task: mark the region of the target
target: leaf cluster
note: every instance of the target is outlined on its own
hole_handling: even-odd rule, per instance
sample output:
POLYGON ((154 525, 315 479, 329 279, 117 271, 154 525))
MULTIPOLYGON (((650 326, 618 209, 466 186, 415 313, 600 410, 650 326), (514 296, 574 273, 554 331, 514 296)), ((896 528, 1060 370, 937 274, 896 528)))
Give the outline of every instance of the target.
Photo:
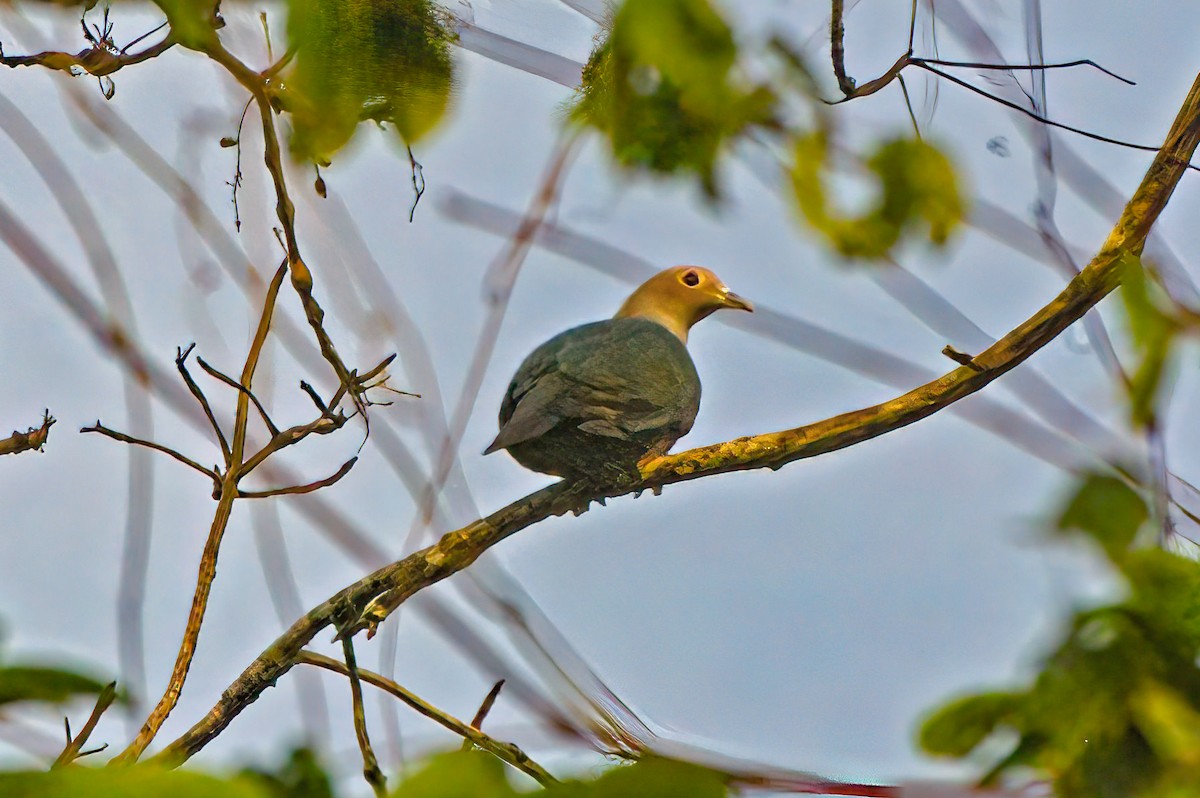
MULTIPOLYGON (((0 794, 14 798, 63 798, 84 795, 100 798, 158 798, 167 794, 175 798, 335 798, 331 780, 312 753, 301 748, 277 771, 247 771, 224 778, 193 772, 173 771, 150 765, 98 769, 78 767, 50 771, 0 774, 0 794)), ((394 798, 517 798, 524 795, 544 795, 550 798, 722 798, 727 795, 724 776, 696 765, 653 757, 606 770, 594 778, 561 782, 536 793, 519 792, 510 782, 505 766, 497 758, 479 751, 457 751, 436 756, 389 793, 394 798)))
POLYGON ((294 155, 324 164, 351 139, 358 124, 366 120, 390 124, 405 143, 412 143, 428 133, 445 114, 451 98, 454 76, 449 44, 454 35, 429 0, 290 0, 288 30, 290 45, 296 49, 296 64, 287 80, 293 127, 291 145, 294 155))
POLYGON ((927 752, 952 757, 978 756, 990 761, 983 783, 1004 779, 1050 778, 1059 796, 1135 796, 1194 794, 1200 784, 1200 684, 1200 563, 1157 548, 1132 548, 1150 513, 1141 495, 1112 476, 1094 474, 1083 480, 1058 517, 1058 530, 1081 532, 1100 544, 1127 583, 1127 596, 1117 603, 1076 613, 1062 642, 1047 659, 1032 685, 1022 690, 975 694, 950 702, 927 719, 920 731, 920 743, 927 752))

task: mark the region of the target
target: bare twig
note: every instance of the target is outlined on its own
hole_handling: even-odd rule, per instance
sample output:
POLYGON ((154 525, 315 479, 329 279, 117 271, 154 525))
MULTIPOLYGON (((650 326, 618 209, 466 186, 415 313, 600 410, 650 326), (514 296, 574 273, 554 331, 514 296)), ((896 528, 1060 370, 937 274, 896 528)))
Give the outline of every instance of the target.
POLYGON ((31 450, 41 451, 48 438, 49 429, 57 421, 45 410, 42 423, 38 428, 29 427, 25 433, 15 431, 7 438, 0 440, 0 455, 13 454, 31 450))
POLYGON ((856 86, 854 79, 846 74, 844 62, 844 30, 843 17, 844 13, 843 0, 831 0, 831 24, 830 29, 832 67, 840 89, 848 97, 854 94, 856 86))
POLYGON ((363 776, 378 798, 383 798, 387 795, 386 780, 380 768, 369 739, 362 694, 361 682, 351 638, 345 637, 342 642, 345 659, 345 672, 349 679, 352 697, 353 716, 356 738, 363 758, 363 776))
POLYGON ((203 474, 213 481, 215 486, 220 486, 221 476, 211 469, 205 467, 174 449, 151 441, 144 440, 115 431, 105 427, 97 420, 94 425, 80 429, 80 433, 98 433, 118 441, 133 445, 145 447, 163 453, 203 474))
POLYGON ((218 381, 246 395, 256 408, 264 424, 272 436, 278 436, 280 431, 270 418, 262 404, 250 389, 211 366, 197 355, 197 362, 205 372, 218 381))
POLYGON ((956 61, 937 59, 922 58, 913 60, 939 66, 1008 71, 1038 71, 1067 68, 1079 66, 1090 66, 1107 75, 1130 86, 1136 86, 1135 82, 1107 69, 1090 59, 1080 59, 1071 61, 1046 64, 997 64, 978 62, 956 61))
POLYGON ((99 44, 95 44, 74 54, 58 51, 48 51, 22 56, 6 56, 0 53, 0 64, 13 68, 21 66, 39 66, 54 70, 59 70, 74 74, 77 68, 97 77, 108 76, 127 66, 134 65, 155 58, 173 47, 176 43, 172 35, 168 34, 162 41, 142 51, 131 54, 127 53, 128 46, 120 51, 115 51, 99 44))
POLYGON ((239 472, 244 476, 251 472, 271 455, 282 449, 295 444, 312 434, 326 435, 343 427, 348 418, 340 413, 323 415, 310 423, 295 426, 283 431, 277 431, 271 440, 257 452, 245 461, 239 472))
POLYGON ((205 395, 191 376, 186 366, 186 359, 195 347, 195 343, 191 343, 186 349, 177 349, 177 355, 175 361, 179 373, 190 391, 202 408, 218 441, 226 467, 230 466, 231 458, 229 445, 205 395))
MULTIPOLYGON (((359 674, 362 680, 394 696, 414 710, 475 745, 530 776, 544 786, 557 782, 549 772, 532 760, 517 745, 496 740, 478 729, 476 725, 465 723, 426 702, 393 680, 367 670, 360 670, 359 674)), ((349 675, 344 665, 336 660, 308 650, 302 650, 297 654, 296 662, 312 665, 345 675, 349 675)))
POLYGON ((102 715, 112 704, 117 699, 116 682, 112 682, 105 686, 98 696, 96 703, 88 719, 78 735, 69 739, 66 747, 50 767, 54 769, 67 765, 84 754, 80 752, 94 730, 102 715))
POLYGON ((359 458, 353 457, 342 465, 337 472, 329 477, 307 484, 273 489, 262 491, 238 491, 237 498, 265 498, 283 495, 297 495, 306 494, 334 484, 347 475, 359 458))
MULTIPOLYGON (((202 556, 193 601, 176 661, 165 692, 144 723, 137 736, 113 761, 136 761, 155 736, 178 701, 195 652, 216 570, 219 548, 231 514, 233 503, 239 494, 238 483, 248 427, 249 401, 245 393, 239 393, 236 407, 230 466, 221 480, 218 502, 202 556)), ((285 262, 277 271, 267 292, 262 313, 241 374, 240 384, 250 386, 269 331, 276 301, 287 267, 285 262)))

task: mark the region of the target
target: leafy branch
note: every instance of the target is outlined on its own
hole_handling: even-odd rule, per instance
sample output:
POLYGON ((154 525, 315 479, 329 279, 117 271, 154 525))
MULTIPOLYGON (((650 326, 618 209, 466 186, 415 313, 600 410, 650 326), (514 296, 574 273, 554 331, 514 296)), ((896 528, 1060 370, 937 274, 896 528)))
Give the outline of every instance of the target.
POLYGON ((171 744, 156 758, 178 766, 209 743, 242 711, 297 663, 302 648, 326 627, 337 626, 340 637, 374 627, 413 594, 465 568, 490 547, 522 529, 554 515, 584 511, 592 502, 730 471, 767 467, 777 469, 788 463, 848 447, 916 422, 978 391, 1025 360, 1085 314, 1118 285, 1123 260, 1140 254, 1150 231, 1185 172, 1200 139, 1200 80, 1197 76, 1159 152, 1097 255, 1052 301, 966 365, 887 402, 790 430, 740 438, 663 457, 644 464, 640 482, 617 488, 600 488, 585 484, 558 483, 523 498, 460 529, 447 533, 435 544, 380 569, 334 595, 299 619, 246 668, 204 718, 171 744))

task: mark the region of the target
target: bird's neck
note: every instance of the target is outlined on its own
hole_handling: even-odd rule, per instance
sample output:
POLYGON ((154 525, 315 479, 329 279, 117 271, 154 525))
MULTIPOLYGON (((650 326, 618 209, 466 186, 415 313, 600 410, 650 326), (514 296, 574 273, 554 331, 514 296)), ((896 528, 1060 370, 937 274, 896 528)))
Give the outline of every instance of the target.
POLYGON ((667 329, 686 345, 691 324, 683 320, 680 316, 663 307, 640 301, 641 297, 636 294, 629 297, 613 318, 641 318, 659 324, 667 329))

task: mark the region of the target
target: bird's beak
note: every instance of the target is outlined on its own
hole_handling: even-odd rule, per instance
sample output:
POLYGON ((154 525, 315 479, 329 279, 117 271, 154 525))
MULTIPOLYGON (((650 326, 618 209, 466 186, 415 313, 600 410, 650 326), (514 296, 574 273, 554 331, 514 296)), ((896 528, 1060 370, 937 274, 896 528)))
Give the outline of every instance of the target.
POLYGON ((754 312, 754 306, 750 301, 730 291, 726 291, 722 297, 721 306, 724 308, 744 310, 750 312, 754 312))

